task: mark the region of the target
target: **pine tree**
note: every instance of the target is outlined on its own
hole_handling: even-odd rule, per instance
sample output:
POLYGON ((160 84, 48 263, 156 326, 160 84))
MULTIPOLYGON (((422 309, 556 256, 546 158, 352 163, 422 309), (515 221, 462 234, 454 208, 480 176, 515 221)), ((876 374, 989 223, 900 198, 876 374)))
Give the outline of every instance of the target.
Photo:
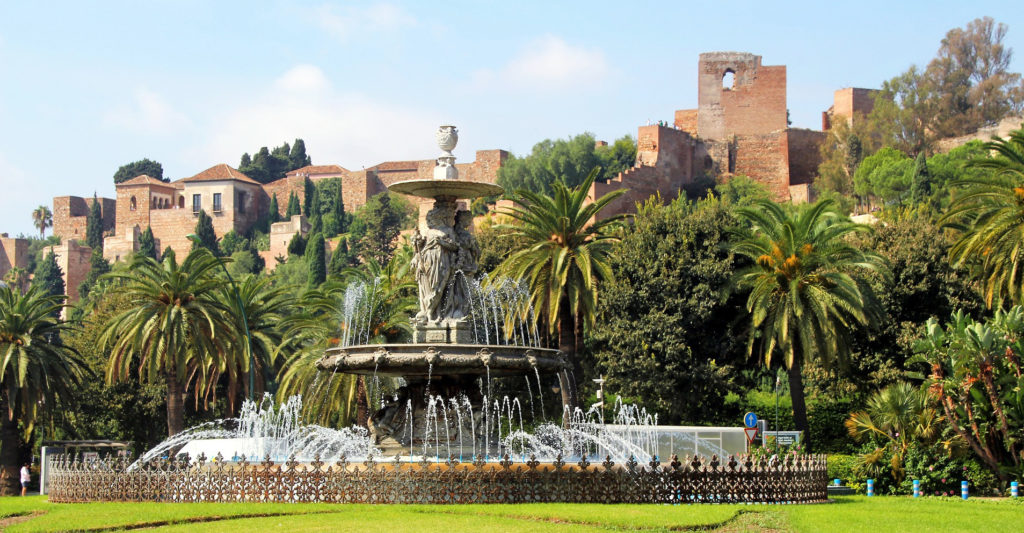
POLYGON ((272 224, 280 221, 280 217, 278 201, 275 192, 272 196, 270 203, 268 215, 269 221, 272 224))
POLYGON ((305 251, 305 256, 309 270, 308 283, 309 287, 313 288, 317 287, 326 280, 326 256, 324 239, 321 233, 314 233, 310 239, 305 251))
POLYGON ((154 237, 151 229, 148 225, 145 230, 140 234, 138 242, 139 249, 136 253, 142 256, 146 256, 155 259, 157 258, 157 251, 154 237))
POLYGON ((311 159, 306 153, 305 145, 303 139, 295 139, 295 141, 291 148, 289 155, 290 165, 290 170, 298 169, 312 164, 311 159))
POLYGON ((192 251, 201 247, 207 249, 215 256, 220 256, 221 252, 217 240, 216 234, 212 224, 212 220, 205 212, 205 210, 200 210, 194 232, 199 238, 199 242, 193 242, 192 247, 192 251))
POLYGON ((289 256, 295 255, 300 257, 304 254, 306 247, 306 241, 299 232, 297 232, 290 241, 287 249, 289 256))
POLYGON ((102 213, 98 198, 94 192, 94 199, 87 216, 86 229, 86 244, 94 250, 102 250, 103 244, 103 234, 102 213))
POLYGON ((316 188, 307 176, 304 180, 304 199, 302 212, 307 216, 307 218, 311 217, 311 213, 314 206, 314 202, 316 195, 316 188))
POLYGON ((252 162, 250 155, 246 151, 241 157, 239 166, 239 170, 243 169, 243 168, 251 166, 252 162))
POLYGON ((290 220, 292 216, 300 214, 300 206, 298 198, 296 194, 292 191, 289 196, 289 200, 286 212, 286 219, 290 220))
POLYGON ((111 265, 103 256, 102 251, 94 249, 91 255, 90 262, 90 269, 85 278, 78 288, 79 297, 83 299, 87 298, 90 292, 98 280, 100 276, 111 271, 111 265))
POLYGON ((63 273, 56 261, 55 255, 51 250, 36 268, 32 281, 33 286, 39 287, 48 295, 61 296, 65 294, 65 285, 63 279, 63 273))
POLYGON ((931 178, 924 152, 918 154, 915 163, 911 194, 912 201, 916 203, 922 202, 927 200, 931 193, 931 178))
POLYGON ((330 262, 328 266, 328 275, 331 277, 340 277, 344 269, 350 266, 349 250, 346 237, 341 237, 336 248, 332 254, 330 262))

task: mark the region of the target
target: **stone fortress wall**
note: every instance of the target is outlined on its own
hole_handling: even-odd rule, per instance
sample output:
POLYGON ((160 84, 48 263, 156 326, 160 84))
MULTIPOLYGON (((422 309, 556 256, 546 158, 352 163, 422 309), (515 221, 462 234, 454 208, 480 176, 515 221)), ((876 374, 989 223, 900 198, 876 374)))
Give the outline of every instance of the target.
POLYGON ((743 52, 711 52, 701 54, 698 63, 698 108, 675 111, 673 124, 640 126, 638 130, 638 155, 635 167, 604 183, 594 183, 589 198, 594 199, 613 190, 626 188, 628 192, 611 205, 605 215, 633 213, 636 204, 657 193, 667 200, 675 198, 683 188, 708 178, 723 182, 736 175, 744 175, 766 186, 777 201, 807 202, 813 199, 810 187, 820 163, 820 147, 833 121, 841 119, 852 120, 859 114, 867 115, 872 108, 875 91, 869 89, 847 88, 835 91, 833 107, 823 113, 823 131, 788 127, 786 66, 763 65, 761 56, 743 52))
MULTIPOLYGON (((700 55, 698 63, 698 107, 674 111, 673 122, 638 127, 638 148, 636 165, 606 182, 595 183, 589 193, 591 200, 616 189, 627 189, 627 193, 610 205, 605 215, 634 213, 636 204, 656 194, 666 201, 676 198, 682 188, 705 182, 709 177, 721 182, 742 174, 765 185, 776 200, 799 202, 813 201, 811 185, 820 162, 819 148, 836 120, 853 121, 871 112, 875 89, 845 88, 835 91, 833 106, 822 113, 822 131, 788 127, 786 65, 763 65, 761 56, 743 52, 708 52, 700 55)), ((277 196, 279 215, 284 216, 292 192, 303 202, 306 177, 314 182, 329 178, 340 178, 346 210, 354 210, 397 181, 432 178, 435 160, 389 161, 353 172, 338 165, 313 165, 289 172, 285 178, 261 185, 227 165, 217 165, 192 177, 166 183, 142 176, 116 186, 116 199, 99 198, 103 214, 106 258, 119 261, 138 249, 138 237, 147 225, 152 228, 159 249, 169 246, 181 255, 192 247, 186 236, 195 228, 194 200, 212 217, 218 237, 231 230, 246 232, 269 208, 271 196, 277 196), (220 210, 213 210, 214 194, 220 194, 220 210)), ((64 196, 54 197, 54 233, 65 241, 85 238, 85 219, 92 198, 64 196)), ((473 162, 457 164, 460 179, 493 183, 510 153, 502 150, 479 150, 473 162)), ((295 232, 308 232, 308 222, 302 219, 283 221, 272 228, 272 251, 262 253, 271 269, 295 232)), ((18 245, 0 239, 0 270, 19 264, 18 245)), ((85 256, 84 269, 88 270, 88 255, 75 248, 68 248, 65 257, 85 256)), ((78 269, 76 260, 67 259, 67 269, 78 269)), ((70 282, 79 277, 78 272, 71 274, 70 282)), ((421 199, 408 197, 417 206, 421 199)), ((420 205, 421 216, 429 205, 420 205)))

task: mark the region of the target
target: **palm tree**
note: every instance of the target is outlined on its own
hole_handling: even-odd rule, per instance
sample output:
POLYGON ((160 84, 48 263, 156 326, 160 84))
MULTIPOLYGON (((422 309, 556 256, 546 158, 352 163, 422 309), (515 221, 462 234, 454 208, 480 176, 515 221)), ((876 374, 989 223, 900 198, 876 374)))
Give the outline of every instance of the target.
MULTIPOLYGON (((135 255, 129 270, 111 272, 104 277, 123 282, 122 292, 128 295, 133 307, 111 318, 103 327, 99 342, 111 349, 106 378, 110 383, 125 378, 136 364, 141 382, 164 379, 167 386, 167 413, 168 435, 174 435, 183 429, 183 395, 191 387, 197 399, 209 395, 221 372, 235 372, 238 366, 229 364, 226 359, 238 330, 228 315, 230 309, 221 292, 222 281, 213 275, 220 264, 205 248, 191 252, 179 267, 173 254, 167 254, 161 263, 146 256, 135 255)), ((242 361, 241 370, 248 370, 248 361, 242 361)))
POLYGON ((57 340, 59 335, 69 325, 58 318, 64 297, 48 295, 35 286, 22 295, 18 290, 0 284, 0 495, 13 494, 18 482, 17 478, 19 466, 18 448, 21 441, 18 428, 20 422, 27 438, 31 433, 40 409, 69 401, 82 376, 87 373, 86 365, 75 351, 57 340))
POLYGON ((302 297, 298 306, 302 311, 285 319, 282 324, 283 336, 287 341, 278 349, 277 354, 292 350, 284 362, 278 394, 280 400, 295 394, 304 394, 304 417, 319 424, 333 423, 343 425, 356 421, 361 424, 366 421, 365 404, 366 388, 363 378, 345 374, 326 376, 314 366, 326 349, 347 342, 351 344, 370 344, 396 341, 412 333, 408 318, 418 306, 410 270, 411 248, 404 246, 398 250, 386 267, 381 267, 372 257, 365 265, 343 270, 343 279, 330 279, 319 288, 308 290, 302 297), (346 293, 359 283, 365 292, 362 301, 374 303, 370 315, 353 317, 346 314, 346 293))
POLYGON ((798 429, 806 432, 808 428, 801 369, 803 363, 816 359, 827 365, 837 359, 844 364, 855 328, 872 323, 879 309, 869 285, 859 275, 868 271, 887 272, 883 258, 873 252, 858 250, 845 237, 854 233, 871 231, 867 226, 855 224, 835 210, 834 201, 824 200, 799 211, 765 200, 758 200, 751 207, 737 208, 737 214, 751 226, 748 230, 739 231, 732 251, 752 260, 753 265, 736 273, 734 283, 740 289, 750 289, 746 307, 752 319, 747 354, 752 354, 756 345, 760 356, 768 367, 780 365, 787 367, 795 421, 798 429))
POLYGON ((906 382, 899 382, 877 392, 868 400, 867 409, 853 413, 844 423, 850 435, 858 440, 867 437, 882 441, 882 445, 861 457, 862 464, 873 470, 879 470, 886 451, 890 452, 890 466, 897 485, 903 481, 905 473, 904 459, 909 448, 915 442, 929 443, 939 436, 938 412, 929 403, 927 396, 922 390, 906 382))
MULTIPOLYGON (((553 183, 551 196, 520 189, 511 195, 517 206, 503 212, 517 223, 510 225, 499 225, 498 229, 509 230, 503 236, 516 242, 516 248, 495 270, 496 278, 503 275, 515 279, 524 278, 530 286, 532 304, 538 311, 537 318, 546 320, 551 334, 558 333, 559 348, 573 364, 577 375, 582 375, 577 353, 582 347, 582 331, 593 324, 600 284, 611 282, 613 275, 608 259, 611 248, 618 239, 614 232, 623 217, 619 215, 598 220, 601 211, 627 191, 621 188, 593 201, 588 198, 588 193, 600 169, 595 167, 579 186, 571 189, 559 180, 553 183)), ((563 405, 576 406, 576 394, 573 380, 561 375, 563 405)))
POLYGON ((52 213, 48 207, 40 204, 32 213, 33 224, 40 232, 40 238, 42 239, 45 233, 45 229, 53 226, 52 213))
POLYGON ((1024 211, 1024 129, 1011 132, 1009 139, 997 139, 984 144, 986 149, 996 153, 997 157, 976 159, 969 162, 970 167, 992 170, 991 175, 957 180, 953 185, 964 190, 955 196, 947 213, 940 221, 944 225, 962 230, 963 234, 950 250, 950 260, 957 266, 972 262, 979 269, 986 303, 990 307, 1003 298, 1015 303, 1024 303, 1024 211))
POLYGON ((220 300, 228 304, 228 316, 236 331, 228 345, 227 363, 234 366, 234 371, 228 373, 229 380, 227 397, 230 411, 236 412, 236 399, 241 391, 238 378, 250 371, 256 372, 256 388, 252 395, 253 399, 259 395, 273 376, 272 360, 275 352, 282 343, 282 332, 280 325, 293 302, 289 287, 281 286, 273 287, 270 277, 249 275, 237 283, 239 299, 235 297, 234 291, 228 283, 221 286, 220 300), (244 343, 249 342, 245 330, 247 325, 251 339, 252 369, 248 367, 248 356, 244 343), (247 320, 243 324, 243 310, 238 307, 240 298, 247 320))

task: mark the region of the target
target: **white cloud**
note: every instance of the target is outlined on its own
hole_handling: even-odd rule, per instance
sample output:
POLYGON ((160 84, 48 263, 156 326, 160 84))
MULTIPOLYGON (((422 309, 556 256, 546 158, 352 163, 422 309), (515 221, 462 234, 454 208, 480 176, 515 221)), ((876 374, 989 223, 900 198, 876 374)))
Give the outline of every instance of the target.
POLYGON ((482 69, 473 73, 473 85, 479 88, 510 87, 540 92, 549 90, 583 86, 600 80, 608 74, 609 67, 602 51, 598 49, 587 49, 583 47, 570 45, 557 36, 545 36, 531 42, 514 58, 498 70, 482 69))
POLYGON ((330 84, 322 70, 318 67, 314 65, 299 65, 289 70, 282 76, 275 81, 275 87, 286 92, 298 93, 302 92, 311 93, 321 92, 328 89, 330 84))
POLYGON ((132 97, 131 105, 123 106, 108 112, 103 118, 105 124, 126 129, 133 132, 151 134, 166 134, 175 132, 190 125, 189 119, 183 114, 174 109, 164 97, 155 92, 143 87, 136 90, 132 97))
POLYGON ((340 8, 327 4, 322 5, 314 9, 311 14, 318 25, 337 38, 346 40, 358 34, 373 33, 418 25, 418 20, 402 8, 386 2, 378 2, 365 6, 359 6, 347 5, 340 8))
POLYGON ((380 100, 365 94, 339 90, 332 85, 321 69, 313 65, 299 65, 287 71, 251 100, 226 111, 212 120, 209 129, 210 136, 188 156, 199 169, 217 162, 236 164, 239 155, 262 146, 272 146, 298 138, 303 138, 316 164, 336 163, 353 170, 388 160, 433 158, 435 151, 433 133, 442 119, 435 114, 380 100))

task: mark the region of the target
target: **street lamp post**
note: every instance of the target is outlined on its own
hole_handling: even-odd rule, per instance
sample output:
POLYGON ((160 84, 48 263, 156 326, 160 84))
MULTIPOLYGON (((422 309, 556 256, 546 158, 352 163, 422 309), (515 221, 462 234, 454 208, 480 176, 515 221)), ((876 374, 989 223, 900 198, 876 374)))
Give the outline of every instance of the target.
MULTIPOLYGON (((251 345, 252 345, 251 334, 248 326, 246 310, 235 282, 221 260, 216 258, 218 263, 227 277, 232 288, 243 322, 246 339, 246 354, 249 365, 248 372, 249 376, 248 399, 254 402, 254 378, 255 370, 251 345)), ((196 244, 201 246, 203 244, 197 234, 187 234, 187 238, 196 244)))

